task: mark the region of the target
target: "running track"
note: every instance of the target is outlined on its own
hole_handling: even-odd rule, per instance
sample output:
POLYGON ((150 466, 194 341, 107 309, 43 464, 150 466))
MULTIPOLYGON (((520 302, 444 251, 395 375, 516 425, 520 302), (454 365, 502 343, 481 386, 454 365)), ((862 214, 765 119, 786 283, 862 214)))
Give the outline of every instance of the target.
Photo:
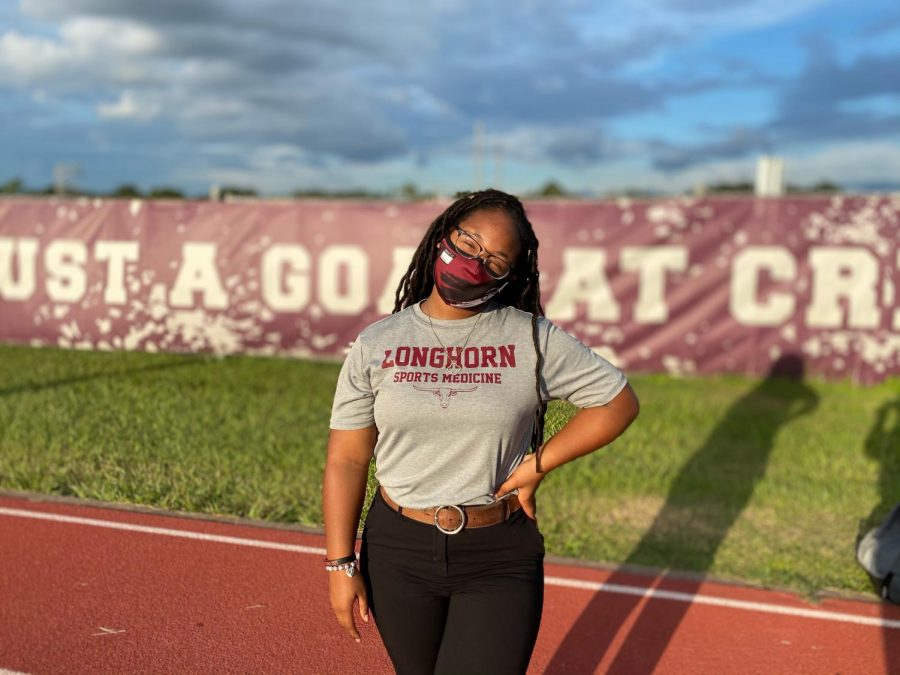
MULTIPOLYGON (((115 508, 2 491, 0 495, 0 672, 51 673, 355 673, 363 669, 371 675, 393 672, 373 625, 359 623, 362 639, 358 645, 341 630, 330 612, 321 561, 324 542, 319 533, 228 519, 183 517, 144 509, 115 508)), ((529 673, 861 673, 900 673, 900 607, 871 602, 830 599, 814 606, 786 593, 664 576, 652 577, 575 565, 549 557, 545 562, 545 604, 542 625, 529 673)))

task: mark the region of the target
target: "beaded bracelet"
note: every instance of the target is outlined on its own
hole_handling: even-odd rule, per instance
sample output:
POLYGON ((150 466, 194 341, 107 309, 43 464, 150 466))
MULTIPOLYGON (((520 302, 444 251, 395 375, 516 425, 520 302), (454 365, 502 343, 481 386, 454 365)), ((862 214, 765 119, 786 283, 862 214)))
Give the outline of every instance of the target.
POLYGON ((326 571, 344 571, 348 577, 353 577, 357 570, 357 564, 355 558, 352 561, 338 564, 326 564, 325 567, 326 571))
POLYGON ((336 564, 326 564, 324 568, 328 571, 334 571, 345 570, 351 567, 356 567, 356 561, 354 560, 348 562, 336 564))

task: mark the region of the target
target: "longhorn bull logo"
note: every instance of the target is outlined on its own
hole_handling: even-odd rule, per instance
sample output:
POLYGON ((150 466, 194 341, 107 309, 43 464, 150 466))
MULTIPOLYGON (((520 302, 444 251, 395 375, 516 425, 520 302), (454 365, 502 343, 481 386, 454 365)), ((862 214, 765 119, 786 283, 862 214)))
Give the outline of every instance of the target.
POLYGON ((439 398, 442 408, 448 408, 449 404, 450 398, 462 392, 468 392, 473 391, 478 388, 478 385, 449 387, 451 386, 429 387, 421 386, 413 383, 413 387, 418 390, 430 392, 439 398))

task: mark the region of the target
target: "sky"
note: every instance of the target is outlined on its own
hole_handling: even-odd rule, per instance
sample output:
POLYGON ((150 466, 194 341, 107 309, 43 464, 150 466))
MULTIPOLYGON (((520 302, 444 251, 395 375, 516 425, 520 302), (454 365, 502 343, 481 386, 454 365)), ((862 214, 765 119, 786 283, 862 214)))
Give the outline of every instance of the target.
POLYGON ((749 0, 741 3, 716 0, 515 0, 365 0, 0 0, 0 183, 19 176, 31 188, 49 185, 58 162, 77 166, 75 186, 105 192, 127 182, 141 189, 171 185, 192 194, 206 193, 211 185, 241 185, 271 196, 304 189, 392 191, 407 183, 441 194, 490 186, 522 194, 553 180, 570 190, 598 196, 631 188, 673 194, 703 184, 752 180, 760 154, 783 157, 787 182, 802 186, 831 180, 849 191, 900 190, 900 6, 895 1, 749 0))

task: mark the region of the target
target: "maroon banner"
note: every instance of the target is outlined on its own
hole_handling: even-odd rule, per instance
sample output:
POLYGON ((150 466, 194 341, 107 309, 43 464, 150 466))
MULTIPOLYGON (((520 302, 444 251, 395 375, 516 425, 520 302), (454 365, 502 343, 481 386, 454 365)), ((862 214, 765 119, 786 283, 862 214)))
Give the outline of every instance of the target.
MULTIPOLYGON (((869 384, 900 373, 900 315, 895 290, 900 279, 900 197, 728 198, 590 202, 542 201, 525 205, 539 237, 542 297, 547 316, 627 371, 657 371, 678 374, 738 373, 764 375, 781 355, 796 354, 806 363, 808 373, 869 384)), ((447 202, 246 201, 221 204, 215 202, 21 199, 0 200, 0 341, 95 349, 234 352, 311 357, 340 356, 363 327, 392 311, 397 285, 429 223, 447 206, 447 202)))

